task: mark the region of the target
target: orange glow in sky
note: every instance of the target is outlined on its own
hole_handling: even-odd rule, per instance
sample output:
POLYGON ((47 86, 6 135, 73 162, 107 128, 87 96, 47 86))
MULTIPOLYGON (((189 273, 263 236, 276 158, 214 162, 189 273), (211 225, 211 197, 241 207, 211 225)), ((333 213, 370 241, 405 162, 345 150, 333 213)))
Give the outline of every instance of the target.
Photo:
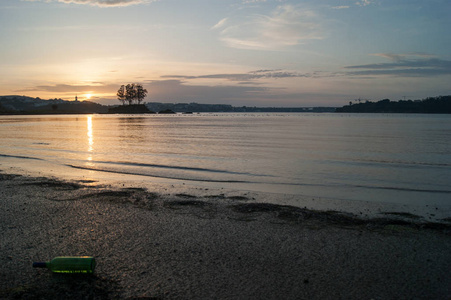
POLYGON ((240 106, 341 106, 358 97, 375 101, 387 98, 396 101, 408 95, 411 100, 451 94, 451 69, 450 0, 393 0, 389 1, 371 0, 302 0, 229 0, 225 1, 169 0, 70 0, 0 0, 0 95, 22 95, 47 99, 60 98, 74 101, 74 95, 79 95, 80 101, 87 100, 103 104, 119 104, 115 93, 122 84, 139 83, 148 90, 147 102, 219 103, 240 106))

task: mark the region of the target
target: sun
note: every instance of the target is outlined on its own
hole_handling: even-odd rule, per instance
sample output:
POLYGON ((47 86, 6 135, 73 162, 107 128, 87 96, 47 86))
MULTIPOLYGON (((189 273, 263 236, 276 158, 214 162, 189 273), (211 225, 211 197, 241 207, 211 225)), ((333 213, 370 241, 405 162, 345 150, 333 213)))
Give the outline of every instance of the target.
POLYGON ((85 96, 87 100, 91 99, 92 95, 93 94, 88 93, 90 94, 85 94, 85 96))

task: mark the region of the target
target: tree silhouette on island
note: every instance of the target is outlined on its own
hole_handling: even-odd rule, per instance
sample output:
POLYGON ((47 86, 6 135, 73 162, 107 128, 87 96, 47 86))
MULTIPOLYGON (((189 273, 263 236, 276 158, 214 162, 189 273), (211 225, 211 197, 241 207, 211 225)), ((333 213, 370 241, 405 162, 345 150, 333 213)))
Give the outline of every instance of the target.
POLYGON ((146 105, 142 104, 141 103, 147 95, 148 91, 140 84, 131 83, 126 85, 121 85, 117 92, 117 99, 124 105, 120 106, 111 108, 107 111, 110 113, 130 113, 134 114, 139 113, 154 113, 147 108, 146 105), (136 102, 136 104, 133 103, 136 102), (128 103, 128 105, 125 104, 128 103))
POLYGON ((122 85, 121 86, 117 92, 117 96, 119 101, 120 101, 124 106, 127 101, 129 105, 132 105, 135 100, 139 106, 147 95, 148 91, 140 84, 130 83, 132 84, 127 84, 126 86, 122 85))

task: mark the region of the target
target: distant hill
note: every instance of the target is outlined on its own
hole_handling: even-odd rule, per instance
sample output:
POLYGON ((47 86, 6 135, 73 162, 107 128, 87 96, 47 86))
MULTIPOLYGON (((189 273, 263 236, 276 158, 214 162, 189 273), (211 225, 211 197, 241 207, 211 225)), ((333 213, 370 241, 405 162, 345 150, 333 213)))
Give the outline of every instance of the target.
POLYGON ((67 101, 60 99, 54 99, 46 100, 24 96, 11 95, 9 96, 0 96, 0 113, 7 114, 55 114, 100 113, 105 113, 108 111, 108 107, 93 102, 85 101, 82 102, 78 101, 67 101))
POLYGON ((416 113, 451 114, 451 96, 439 96, 437 97, 432 97, 421 100, 405 100, 393 101, 386 99, 375 102, 367 101, 363 103, 357 103, 344 106, 335 110, 338 112, 365 113, 416 113))
POLYGON ((33 110, 40 107, 48 105, 58 104, 66 101, 59 99, 45 100, 38 98, 34 98, 26 96, 9 95, 7 96, 0 96, 0 104, 4 111, 9 112, 17 112, 33 110))

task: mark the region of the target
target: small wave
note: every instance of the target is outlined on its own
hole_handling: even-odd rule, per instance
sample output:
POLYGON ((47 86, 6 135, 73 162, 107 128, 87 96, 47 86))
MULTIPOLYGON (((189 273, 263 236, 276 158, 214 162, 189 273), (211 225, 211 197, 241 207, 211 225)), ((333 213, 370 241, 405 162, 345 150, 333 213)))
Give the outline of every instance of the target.
POLYGON ((0 154, 0 158, 1 157, 18 158, 23 159, 40 160, 44 160, 43 159, 34 157, 22 156, 14 155, 0 154))
POLYGON ((425 189, 405 188, 400 187, 380 186, 375 186, 357 185, 352 185, 352 187, 365 188, 371 189, 388 190, 404 191, 411 192, 415 192, 434 193, 438 193, 451 194, 451 190, 439 190, 425 189))
POLYGON ((409 192, 435 193, 451 194, 451 190, 445 190, 423 189, 407 188, 399 187, 381 186, 359 185, 344 184, 342 185, 334 185, 311 183, 276 182, 275 182, 265 184, 272 184, 290 186, 299 186, 325 188, 359 188, 368 189, 385 190, 389 190, 409 192))
POLYGON ((132 166, 143 167, 157 168, 168 169, 180 170, 189 171, 198 171, 203 172, 220 173, 238 175, 245 175, 259 177, 274 177, 273 175, 257 174, 248 173, 244 172, 240 172, 232 171, 217 169, 200 168, 194 167, 174 166, 168 165, 154 164, 138 163, 130 162, 98 161, 89 161, 89 163, 111 164, 118 165, 132 166))
POLYGON ((211 179, 189 178, 185 177, 167 176, 153 174, 149 174, 136 172, 131 172, 119 170, 112 170, 104 169, 89 167, 78 166, 67 164, 66 165, 66 166, 78 169, 89 170, 103 172, 121 174, 123 174, 141 176, 160 178, 179 180, 191 181, 206 182, 232 183, 254 183, 250 181, 232 180, 219 180, 211 179))
POLYGON ((451 164, 445 163, 437 163, 425 162, 403 161, 399 161, 395 160, 391 161, 385 160, 378 160, 366 159, 362 160, 356 159, 357 160, 343 161, 337 161, 337 162, 346 164, 367 165, 387 165, 404 167, 413 167, 411 168, 419 167, 451 167, 451 164))

